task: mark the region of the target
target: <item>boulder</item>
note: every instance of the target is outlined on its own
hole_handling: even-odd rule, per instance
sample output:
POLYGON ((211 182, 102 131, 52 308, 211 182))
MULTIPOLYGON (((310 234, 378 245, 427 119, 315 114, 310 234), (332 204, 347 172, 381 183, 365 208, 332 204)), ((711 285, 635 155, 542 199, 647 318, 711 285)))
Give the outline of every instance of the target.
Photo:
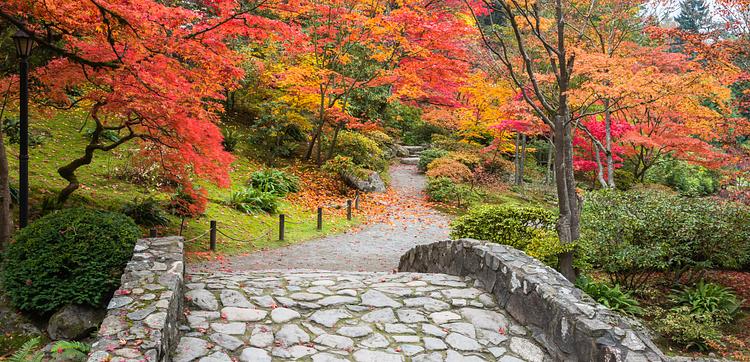
POLYGON ((364 192, 386 192, 386 187, 383 181, 377 172, 371 171, 367 179, 365 180, 352 173, 345 173, 343 176, 344 181, 351 187, 364 192))
POLYGON ((408 165, 417 165, 419 162, 420 158, 418 157, 404 157, 400 158, 400 163, 408 165))
POLYGON ((74 305, 67 305, 55 313, 49 320, 47 330, 50 338, 54 340, 77 340, 88 336, 99 327, 107 311, 86 306, 74 305))
POLYGON ((405 147, 401 145, 395 144, 390 146, 392 150, 396 157, 408 157, 410 154, 409 150, 405 147))

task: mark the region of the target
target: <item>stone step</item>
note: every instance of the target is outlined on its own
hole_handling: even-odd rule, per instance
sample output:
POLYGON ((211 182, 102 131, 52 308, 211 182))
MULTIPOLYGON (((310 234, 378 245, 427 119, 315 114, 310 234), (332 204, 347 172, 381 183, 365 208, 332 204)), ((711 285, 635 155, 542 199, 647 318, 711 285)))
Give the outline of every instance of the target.
POLYGON ((404 146, 404 148, 405 148, 411 152, 419 152, 425 150, 425 146, 404 146))
POLYGON ((419 157, 403 157, 405 158, 400 158, 400 162, 403 164, 410 165, 417 165, 420 159, 419 157))

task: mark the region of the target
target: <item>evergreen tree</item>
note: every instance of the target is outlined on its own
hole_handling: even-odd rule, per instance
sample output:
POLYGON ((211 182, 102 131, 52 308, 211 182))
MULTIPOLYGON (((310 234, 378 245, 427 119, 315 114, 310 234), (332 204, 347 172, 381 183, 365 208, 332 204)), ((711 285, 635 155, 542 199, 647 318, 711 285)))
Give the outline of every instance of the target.
POLYGON ((674 19, 678 24, 680 29, 693 33, 698 33, 702 30, 705 30, 711 23, 708 6, 704 0, 682 0, 680 4, 680 14, 674 19))

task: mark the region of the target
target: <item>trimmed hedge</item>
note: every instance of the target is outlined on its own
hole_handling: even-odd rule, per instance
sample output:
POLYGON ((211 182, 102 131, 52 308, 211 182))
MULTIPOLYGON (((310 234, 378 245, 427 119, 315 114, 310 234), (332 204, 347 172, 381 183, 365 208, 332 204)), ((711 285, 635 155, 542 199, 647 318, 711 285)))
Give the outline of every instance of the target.
POLYGON ((8 247, 3 274, 4 287, 11 301, 18 309, 42 314, 52 312, 67 304, 79 304, 97 307, 102 306, 107 296, 119 286, 120 277, 132 254, 134 245, 141 232, 132 219, 119 213, 80 208, 71 208, 48 214, 18 232, 13 243, 8 247))

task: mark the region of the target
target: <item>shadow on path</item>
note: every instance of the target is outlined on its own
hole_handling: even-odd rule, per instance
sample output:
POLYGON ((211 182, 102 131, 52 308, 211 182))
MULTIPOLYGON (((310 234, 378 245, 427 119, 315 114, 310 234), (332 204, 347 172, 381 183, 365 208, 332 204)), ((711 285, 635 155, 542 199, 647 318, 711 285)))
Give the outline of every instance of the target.
MULTIPOLYGON (((248 270, 291 269, 343 270, 352 271, 391 271, 397 267, 400 256, 415 245, 424 244, 446 239, 449 233, 449 217, 425 205, 423 191, 425 184, 425 177, 417 172, 415 166, 397 164, 390 168, 391 186, 397 194, 396 203, 385 208, 387 215, 378 223, 368 225, 345 233, 308 241, 276 249, 256 252, 246 256, 230 257, 227 264, 221 265, 235 271, 248 270)), ((192 271, 211 271, 220 269, 218 263, 201 263, 187 266, 192 271)))

